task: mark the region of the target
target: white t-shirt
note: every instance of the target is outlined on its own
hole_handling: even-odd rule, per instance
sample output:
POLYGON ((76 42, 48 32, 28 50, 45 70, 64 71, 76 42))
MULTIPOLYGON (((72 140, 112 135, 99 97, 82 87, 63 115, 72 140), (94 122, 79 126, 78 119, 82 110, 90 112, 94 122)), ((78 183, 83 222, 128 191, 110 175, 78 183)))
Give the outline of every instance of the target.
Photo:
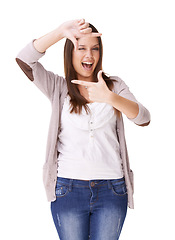
POLYGON ((61 116, 61 131, 59 135, 58 144, 57 148, 59 153, 58 160, 58 177, 84 180, 107 179, 117 179, 123 177, 122 162, 119 151, 119 145, 116 132, 116 115, 112 106, 108 104, 95 102, 93 103, 87 103, 92 113, 87 114, 83 106, 81 115, 74 113, 70 113, 70 97, 68 94, 65 100, 61 116))

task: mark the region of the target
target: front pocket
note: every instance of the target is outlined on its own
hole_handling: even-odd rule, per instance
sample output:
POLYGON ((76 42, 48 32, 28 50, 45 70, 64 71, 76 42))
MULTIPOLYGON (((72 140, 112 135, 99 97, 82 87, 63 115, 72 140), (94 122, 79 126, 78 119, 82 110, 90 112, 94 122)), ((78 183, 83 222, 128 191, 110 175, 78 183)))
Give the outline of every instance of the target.
POLYGON ((124 183, 120 184, 121 185, 117 184, 112 184, 112 190, 115 195, 119 196, 123 196, 127 194, 127 191, 126 184, 124 183))
POLYGON ((56 186, 56 191, 55 189, 56 197, 59 197, 57 198, 62 197, 63 197, 68 194, 69 191, 68 186, 61 183, 57 183, 56 186))

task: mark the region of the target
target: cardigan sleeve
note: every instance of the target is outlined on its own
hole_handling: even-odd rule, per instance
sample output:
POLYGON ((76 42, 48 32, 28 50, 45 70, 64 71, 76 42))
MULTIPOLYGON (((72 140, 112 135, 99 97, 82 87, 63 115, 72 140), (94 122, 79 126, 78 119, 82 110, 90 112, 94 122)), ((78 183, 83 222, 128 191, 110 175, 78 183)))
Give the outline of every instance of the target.
POLYGON ((16 58, 16 62, 17 62, 19 66, 26 75, 50 100, 52 100, 54 89, 55 91, 55 86, 57 83, 57 81, 60 81, 64 79, 51 71, 47 71, 38 60, 45 55, 45 52, 43 53, 38 52, 35 48, 33 43, 34 39, 33 41, 26 45, 19 53, 16 58))
POLYGON ((115 87, 115 92, 119 95, 125 98, 137 103, 139 107, 139 111, 138 115, 134 118, 133 119, 129 118, 127 118, 136 124, 140 126, 145 126, 149 125, 150 121, 151 120, 149 111, 139 102, 137 100, 134 95, 133 95, 129 89, 129 88, 123 80, 118 77, 116 78, 118 79, 114 78, 116 80, 114 85, 115 87))

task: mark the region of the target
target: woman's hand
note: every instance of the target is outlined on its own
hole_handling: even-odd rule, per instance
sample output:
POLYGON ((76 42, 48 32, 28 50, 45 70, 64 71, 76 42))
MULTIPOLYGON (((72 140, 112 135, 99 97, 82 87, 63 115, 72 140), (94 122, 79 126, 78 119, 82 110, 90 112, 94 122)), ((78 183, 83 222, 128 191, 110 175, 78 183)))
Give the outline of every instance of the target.
POLYGON ((77 38, 82 38, 80 37, 88 36, 97 37, 103 35, 100 33, 92 33, 92 29, 89 27, 89 23, 86 23, 84 19, 79 19, 81 20, 74 20, 66 22, 61 25, 54 30, 43 36, 39 38, 34 41, 34 46, 36 49, 38 51, 42 53, 44 52, 51 46, 65 37, 66 38, 70 39, 73 42, 75 49, 76 50, 78 46, 77 38))
POLYGON ((107 86, 106 83, 102 77, 102 71, 101 69, 98 73, 97 78, 98 78, 98 82, 90 82, 77 80, 73 80, 70 82, 84 86, 87 88, 88 96, 89 96, 89 100, 95 102, 104 102, 108 103, 108 100, 110 97, 111 92, 107 86))
POLYGON ((92 33, 92 29, 89 27, 89 23, 85 22, 84 18, 79 20, 74 20, 63 23, 59 28, 59 31, 61 31, 63 36, 64 37, 70 39, 74 45, 75 49, 76 50, 78 46, 77 38, 80 38, 86 36, 97 37, 103 35, 100 33, 92 33))
POLYGON ((87 85, 87 89, 90 101, 97 102, 104 102, 111 105, 119 111, 125 114, 128 118, 133 119, 138 115, 139 111, 139 107, 137 103, 127 99, 111 91, 110 91, 102 77, 102 70, 100 70, 98 74, 98 82, 89 82, 76 80, 72 80, 71 82, 77 84, 79 84, 86 87, 87 85))

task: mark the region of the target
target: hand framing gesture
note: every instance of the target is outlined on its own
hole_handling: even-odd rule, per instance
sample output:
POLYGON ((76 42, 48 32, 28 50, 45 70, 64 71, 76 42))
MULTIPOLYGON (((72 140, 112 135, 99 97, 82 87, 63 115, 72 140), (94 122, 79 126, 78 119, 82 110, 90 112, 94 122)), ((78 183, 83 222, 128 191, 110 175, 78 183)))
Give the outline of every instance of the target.
POLYGON ((92 33, 92 29, 89 27, 89 23, 85 22, 84 18, 79 20, 73 20, 63 23, 60 27, 61 30, 62 28, 63 36, 64 37, 70 39, 74 45, 76 51, 78 43, 76 38, 80 38, 85 36, 92 37, 97 37, 103 35, 100 33, 92 33))

